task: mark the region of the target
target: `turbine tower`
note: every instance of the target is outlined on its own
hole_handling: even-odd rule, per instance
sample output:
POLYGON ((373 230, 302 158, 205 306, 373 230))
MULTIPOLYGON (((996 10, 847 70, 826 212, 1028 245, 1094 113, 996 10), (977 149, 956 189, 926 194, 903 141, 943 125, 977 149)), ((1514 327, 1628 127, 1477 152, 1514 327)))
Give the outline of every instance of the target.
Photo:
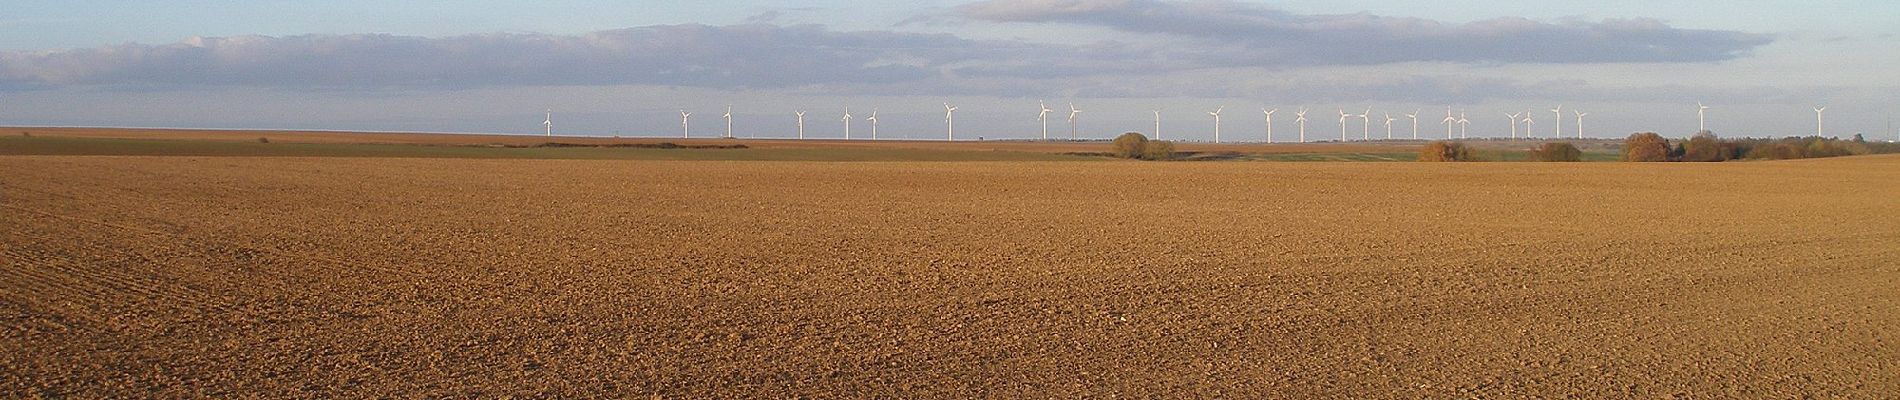
POLYGON ((682 118, 682 138, 690 138, 690 125, 689 120, 691 113, 681 109, 680 113, 682 118))
POLYGON ((1523 117, 1523 121, 1525 125, 1526 139, 1530 138, 1529 132, 1531 132, 1534 125, 1534 119, 1527 111, 1523 117))
POLYGON ((1262 110, 1265 117, 1266 137, 1266 143, 1272 144, 1274 139, 1273 136, 1273 122, 1272 124, 1273 114, 1277 112, 1277 108, 1270 110, 1262 110))
POLYGON ((1158 110, 1151 110, 1153 114, 1154 118, 1155 127, 1154 128, 1155 137, 1158 141, 1162 138, 1161 129, 1161 117, 1158 110))
POLYGON ((844 124, 844 136, 845 140, 850 140, 850 129, 851 127, 852 115, 847 108, 844 109, 844 113, 842 119, 841 119, 844 124))
POLYGON ((1816 136, 1819 137, 1823 135, 1823 113, 1827 107, 1818 106, 1814 108, 1817 119, 1817 127, 1816 136))
POLYGON ((1396 118, 1393 118, 1389 112, 1384 112, 1384 125, 1387 131, 1387 136, 1386 140, 1389 141, 1393 139, 1393 122, 1397 120, 1396 118))
POLYGON ((1077 117, 1082 111, 1072 103, 1070 103, 1071 108, 1071 112, 1068 117, 1068 121, 1071 126, 1071 140, 1076 140, 1078 130, 1077 117))
POLYGON ((803 122, 803 118, 806 112, 801 110, 795 112, 798 118, 797 117, 798 138, 802 140, 805 138, 803 122))
POLYGON ((1356 116, 1362 120, 1362 141, 1369 141, 1369 128, 1370 122, 1369 118, 1370 108, 1367 108, 1363 113, 1356 116))
POLYGON ((1698 133, 1702 131, 1706 131, 1706 111, 1711 108, 1698 101, 1698 133))
POLYGON ((1561 111, 1564 106, 1560 105, 1555 108, 1550 110, 1555 114, 1554 125, 1554 132, 1553 139, 1561 139, 1563 135, 1561 131, 1561 123, 1563 115, 1561 111))
POLYGON ((1042 140, 1047 141, 1048 139, 1047 124, 1048 120, 1047 117, 1053 110, 1046 107, 1046 102, 1039 100, 1039 106, 1040 110, 1038 118, 1042 123, 1042 140))
POLYGON ((1299 143, 1306 143, 1306 123, 1307 119, 1306 117, 1308 110, 1303 106, 1299 111, 1296 112, 1296 120, 1299 126, 1299 143))
POLYGON ((552 122, 551 121, 551 109, 548 109, 544 121, 544 127, 546 131, 545 135, 551 137, 552 122))
POLYGON ((946 111, 947 136, 949 141, 954 141, 954 112, 958 108, 945 103, 944 107, 946 111))
POLYGON ((1421 113, 1423 109, 1415 109, 1415 113, 1406 114, 1406 116, 1410 118, 1412 123, 1412 140, 1418 140, 1419 127, 1418 124, 1419 120, 1418 117, 1421 113))
POLYGON ((878 112, 878 109, 874 107, 874 113, 866 119, 871 123, 872 130, 872 140, 878 140, 878 120, 877 116, 878 112))
POLYGON ((1517 113, 1506 113, 1507 118, 1509 119, 1509 123, 1511 131, 1511 139, 1517 139, 1517 123, 1521 114, 1517 113))
POLYGON ((1468 129, 1469 121, 1464 112, 1460 112, 1458 120, 1460 127, 1459 139, 1468 139, 1468 129))
POLYGON ((732 127, 732 122, 733 118, 731 105, 728 104, 725 111, 724 118, 726 122, 726 131, 725 138, 729 139, 734 137, 732 127))
POLYGON ((1340 142, 1344 142, 1347 141, 1346 132, 1346 120, 1353 115, 1344 112, 1342 108, 1338 111, 1339 115, 1339 123, 1341 135, 1340 136, 1340 142))
POLYGON ((1221 123, 1220 114, 1224 110, 1224 106, 1220 106, 1215 110, 1207 113, 1214 118, 1214 143, 1220 143, 1220 127, 1221 123))
POLYGON ((1577 138, 1580 140, 1585 138, 1583 123, 1583 118, 1590 113, 1581 112, 1577 110, 1572 110, 1576 117, 1576 123, 1578 130, 1578 134, 1577 138))

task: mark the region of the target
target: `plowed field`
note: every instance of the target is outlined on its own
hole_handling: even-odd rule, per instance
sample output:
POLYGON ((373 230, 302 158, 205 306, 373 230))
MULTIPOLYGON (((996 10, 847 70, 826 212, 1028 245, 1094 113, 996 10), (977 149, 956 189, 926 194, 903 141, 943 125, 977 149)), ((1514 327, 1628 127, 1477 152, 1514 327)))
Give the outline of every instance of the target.
POLYGON ((606 394, 675 397, 1285 397, 1886 397, 1900 389, 1900 156, 1710 164, 1538 164, 906 162, 872 163, 608 161, 322 158, 0 156, 0 394, 14 396, 171 397, 260 395, 340 398, 606 394))

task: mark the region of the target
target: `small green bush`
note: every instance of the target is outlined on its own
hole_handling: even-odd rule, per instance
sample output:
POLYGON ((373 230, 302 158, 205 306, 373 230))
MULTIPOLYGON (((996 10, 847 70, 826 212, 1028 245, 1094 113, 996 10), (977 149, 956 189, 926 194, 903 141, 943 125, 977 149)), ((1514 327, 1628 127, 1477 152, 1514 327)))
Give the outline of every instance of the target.
POLYGON ((1170 160, 1174 158, 1174 146, 1172 142, 1164 141, 1148 141, 1145 146, 1142 158, 1148 160, 1155 160, 1159 161, 1170 160))
POLYGON ((1728 160, 1728 152, 1724 150, 1724 145, 1715 135, 1707 131, 1702 131, 1683 143, 1683 149, 1680 160, 1687 162, 1719 162, 1728 160))
POLYGON ((1530 156, 1533 161, 1544 162, 1577 162, 1582 161, 1582 151, 1572 144, 1565 142, 1556 142, 1552 143, 1544 143, 1537 148, 1532 150, 1530 156))
POLYGON ((260 143, 268 144, 270 141, 268 138, 264 137, 260 137, 256 140, 260 143))
POLYGON ((1627 138, 1622 149, 1622 160, 1628 162, 1664 162, 1669 160, 1670 149, 1667 140, 1653 132, 1640 132, 1631 135, 1627 138))
POLYGON ((1474 151, 1469 147, 1461 143, 1449 141, 1435 141, 1426 145, 1421 151, 1418 160, 1422 162, 1456 162, 1479 161, 1474 151))

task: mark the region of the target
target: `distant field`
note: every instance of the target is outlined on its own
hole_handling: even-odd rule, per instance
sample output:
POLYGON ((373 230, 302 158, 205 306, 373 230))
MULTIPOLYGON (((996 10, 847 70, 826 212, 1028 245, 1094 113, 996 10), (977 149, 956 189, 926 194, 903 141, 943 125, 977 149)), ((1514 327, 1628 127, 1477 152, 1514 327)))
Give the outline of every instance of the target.
POLYGON ((730 149, 672 149, 593 147, 541 147, 517 148, 438 144, 316 143, 268 143, 231 141, 16 136, 0 138, 0 155, 100 155, 123 156, 226 156, 291 157, 381 157, 426 158, 631 160, 874 161, 1038 161, 1093 160, 1097 158, 1034 152, 992 150, 988 151, 947 150, 916 148, 815 147, 811 148, 777 147, 730 149))

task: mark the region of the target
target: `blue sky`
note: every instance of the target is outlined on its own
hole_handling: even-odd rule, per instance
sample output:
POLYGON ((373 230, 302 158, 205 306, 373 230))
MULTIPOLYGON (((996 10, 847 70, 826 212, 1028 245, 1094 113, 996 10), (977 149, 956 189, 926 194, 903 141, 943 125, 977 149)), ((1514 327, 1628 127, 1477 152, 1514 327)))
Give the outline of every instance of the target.
MULTIPOLYGON (((1827 135, 1868 134, 1887 139, 1886 117, 1900 106, 1900 45, 1900 3, 1881 1, 1476 1, 1462 2, 1368 1, 1345 5, 1330 1, 1027 0, 882 2, 806 1, 611 2, 607 1, 340 1, 8 2, 0 19, 0 125, 95 125, 537 133, 543 109, 554 109, 562 134, 677 135, 679 108, 695 110, 694 136, 723 134, 717 110, 734 103, 738 136, 786 136, 796 109, 826 115, 877 108, 885 136, 931 138, 942 136, 942 102, 959 103, 959 137, 1039 137, 1036 101, 1086 109, 1077 125, 1086 137, 1152 129, 1150 109, 1164 110, 1164 132, 1179 138, 1209 139, 1213 123, 1204 112, 1227 105, 1223 138, 1258 140, 1263 133, 1261 108, 1315 109, 1308 132, 1338 132, 1337 109, 1399 114, 1422 109, 1436 121, 1447 106, 1468 116, 1473 136, 1508 135, 1505 113, 1533 109, 1539 136, 1548 136, 1555 105, 1588 111, 1589 136, 1618 137, 1637 130, 1680 136, 1694 132, 1694 102, 1711 102, 1710 128, 1723 135, 1779 136, 1814 132, 1812 105, 1829 105, 1827 135)), ((807 133, 842 131, 838 117, 808 118, 807 133)), ((1275 139, 1288 141, 1296 130, 1290 115, 1276 114, 1275 139)), ((1443 136, 1443 126, 1421 122, 1421 131, 1443 136)), ((1399 136, 1409 136, 1409 121, 1400 120, 1399 136)), ((1066 134, 1065 120, 1050 129, 1066 134)))

